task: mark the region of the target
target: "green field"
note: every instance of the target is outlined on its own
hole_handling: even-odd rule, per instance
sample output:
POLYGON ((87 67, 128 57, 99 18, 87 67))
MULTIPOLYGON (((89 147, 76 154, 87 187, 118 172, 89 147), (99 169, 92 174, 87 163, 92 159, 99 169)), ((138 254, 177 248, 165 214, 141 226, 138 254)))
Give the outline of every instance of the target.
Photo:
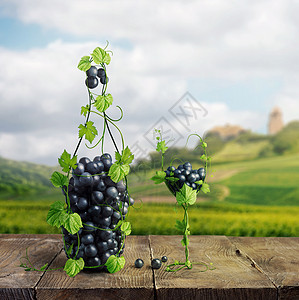
MULTIPOLYGON (((284 156, 278 156, 267 158, 223 164, 216 164, 212 169, 213 178, 208 179, 211 183, 211 192, 208 196, 200 197, 197 204, 190 208, 190 225, 192 234, 248 236, 299 236, 299 154, 284 156)), ((132 222, 133 234, 179 234, 174 228, 175 219, 182 219, 182 212, 180 207, 176 207, 174 197, 173 204, 142 202, 142 197, 165 195, 170 195, 164 185, 154 185, 149 179, 153 171, 142 173, 133 173, 130 179, 130 191, 136 201, 135 207, 130 210, 128 219, 132 222)), ((0 233, 59 233, 58 229, 53 228, 46 223, 46 217, 49 206, 52 202, 59 199, 63 200, 61 192, 51 187, 50 189, 30 194, 11 197, 7 194, 0 195, 0 233)))

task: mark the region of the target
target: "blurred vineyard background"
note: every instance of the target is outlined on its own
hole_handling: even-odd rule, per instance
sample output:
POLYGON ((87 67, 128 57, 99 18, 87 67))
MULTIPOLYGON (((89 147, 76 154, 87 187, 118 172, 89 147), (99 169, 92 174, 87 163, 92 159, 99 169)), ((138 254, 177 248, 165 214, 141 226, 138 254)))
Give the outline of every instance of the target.
MULTIPOLYGON (((207 180, 210 185, 211 193, 199 196, 196 205, 190 207, 190 218, 191 234, 243 236, 299 236, 299 122, 295 121, 290 123, 275 135, 265 135, 248 132, 242 133, 236 137, 224 140, 219 135, 211 133, 206 136, 209 153, 212 157, 212 165, 207 180)), ((61 191, 52 187, 49 179, 53 171, 60 168, 13 161, 0 157, 0 233, 59 233, 58 229, 53 228, 46 223, 46 217, 50 204, 57 200, 64 200, 61 191)), ((135 201, 135 205, 130 210, 128 220, 132 221, 132 234, 142 235, 149 234, 178 234, 174 226, 176 220, 182 219, 182 211, 164 185, 155 185, 150 179, 160 163, 158 153, 152 152, 149 160, 140 160, 135 164, 129 177, 130 192, 135 201)), ((192 162, 193 168, 202 166, 200 149, 175 148, 167 151, 166 166, 175 157, 192 162)), ((173 164, 177 166, 181 161, 175 160, 173 164)))

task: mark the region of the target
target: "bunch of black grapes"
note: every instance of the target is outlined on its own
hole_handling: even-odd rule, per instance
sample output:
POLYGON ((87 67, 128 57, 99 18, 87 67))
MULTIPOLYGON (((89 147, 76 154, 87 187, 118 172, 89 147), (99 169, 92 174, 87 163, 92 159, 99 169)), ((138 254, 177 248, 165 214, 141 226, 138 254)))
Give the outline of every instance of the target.
POLYGON ((107 175, 112 164, 112 159, 110 154, 106 153, 101 156, 96 156, 92 161, 86 157, 82 157, 73 172, 72 176, 69 182, 68 195, 72 212, 80 215, 84 227, 79 230, 79 242, 77 234, 72 235, 63 228, 66 251, 71 247, 70 257, 74 259, 78 259, 82 257, 86 266, 92 266, 97 267, 104 264, 111 255, 122 255, 124 246, 124 239, 119 228, 115 229, 118 222, 125 219, 129 206, 134 204, 134 200, 128 195, 126 187, 123 181, 116 183, 107 175))
POLYGON ((165 177, 167 181, 166 184, 172 193, 175 195, 177 191, 179 191, 183 186, 185 184, 190 187, 194 190, 200 190, 200 189, 202 185, 195 182, 202 180, 204 182, 206 175, 206 173, 205 168, 194 169, 194 171, 190 162, 184 162, 186 163, 180 165, 176 168, 173 166, 169 166, 165 172, 166 173, 166 177, 165 177), (172 177, 177 178, 177 180, 175 181, 168 180, 172 177))
POLYGON ((88 88, 92 89, 97 87, 99 82, 98 83, 98 79, 99 77, 100 81, 103 85, 107 83, 108 82, 108 78, 104 69, 102 68, 98 68, 94 66, 91 66, 89 70, 86 71, 87 78, 86 79, 85 83, 88 88))

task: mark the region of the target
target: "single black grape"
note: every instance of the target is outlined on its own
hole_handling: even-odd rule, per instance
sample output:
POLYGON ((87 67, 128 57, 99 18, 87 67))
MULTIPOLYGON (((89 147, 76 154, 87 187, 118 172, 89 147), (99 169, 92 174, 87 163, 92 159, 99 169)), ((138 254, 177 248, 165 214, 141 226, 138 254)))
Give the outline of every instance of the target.
POLYGON ((98 86, 98 81, 97 77, 93 76, 90 76, 86 78, 85 83, 88 88, 92 89, 98 86))
POLYGON ((114 240, 111 238, 107 240, 108 249, 110 249, 114 248, 114 240))
POLYGON ((173 166, 170 166, 166 169, 171 172, 172 172, 176 170, 177 169, 173 166))
POLYGON ((200 179, 204 181, 206 176, 206 172, 204 168, 199 168, 198 171, 198 173, 200 177, 200 179))
POLYGON ((69 198, 71 206, 72 206, 76 205, 78 201, 78 197, 77 194, 73 193, 70 193, 69 196, 69 198))
MULTIPOLYGON (((85 211, 81 211, 79 212, 78 212, 83 222, 87 221, 88 219, 88 213, 85 211)), ((74 209, 73 212, 75 212, 74 209)))
POLYGON ((87 244, 84 250, 86 256, 89 257, 94 257, 96 256, 98 251, 95 245, 93 244, 89 244, 88 246, 87 244))
POLYGON ((144 264, 143 260, 139 258, 137 259, 136 259, 135 263, 135 267, 138 268, 142 268, 144 264))
POLYGON ((89 172, 91 174, 97 174, 98 172, 98 164, 94 162, 89 162, 86 166, 86 168, 85 168, 87 172, 89 172))
POLYGON ((86 157, 82 157, 79 161, 79 163, 82 163, 85 167, 87 164, 88 162, 89 164, 90 160, 90 159, 86 157))
POLYGON ((98 217, 100 215, 101 211, 101 207, 99 206, 92 206, 88 209, 88 213, 92 216, 98 217))
POLYGON ((100 260, 101 258, 102 264, 105 264, 110 256, 112 255, 108 252, 109 250, 105 252, 104 252, 101 257, 100 260))
POLYGON ((192 170, 192 166, 190 162, 185 162, 183 165, 184 169, 186 169, 190 171, 192 170))
POLYGON ((94 236, 91 234, 86 234, 85 236, 84 234, 81 238, 81 242, 86 245, 94 243, 94 236))
POLYGON ((190 173, 192 174, 189 174, 187 178, 188 182, 192 184, 193 183, 196 181, 197 177, 194 173, 190 173))
POLYGON ((106 218, 101 218, 99 219, 99 223, 101 226, 108 227, 111 225, 111 217, 104 217, 106 218))
POLYGON ((106 241, 98 241, 96 245, 98 249, 99 252, 102 253, 103 253, 108 250, 108 245, 106 241))
POLYGON ((151 261, 151 265, 153 269, 159 269, 161 267, 162 263, 160 259, 156 258, 151 261))
POLYGON ((86 198, 82 197, 80 197, 77 203, 77 208, 78 206, 79 210, 83 211, 87 209, 88 205, 88 200, 86 198))
POLYGON ((102 161, 93 161, 97 164, 98 172, 99 174, 103 172, 104 168, 104 165, 102 161))
POLYGON ((75 164, 78 166, 73 170, 74 174, 79 175, 83 175, 81 174, 85 171, 84 164, 80 163, 75 164))
POLYGON ((87 265, 90 266, 99 266, 101 265, 101 261, 99 257, 96 256, 96 257, 89 258, 87 261, 87 265))
POLYGON ((130 206, 134 205, 134 199, 132 198, 130 198, 129 204, 130 206))
POLYGON ((114 211, 110 206, 105 206, 103 207, 102 208, 102 216, 104 217, 108 217, 112 216, 112 215, 114 211))
POLYGON ((118 196, 118 192, 116 188, 117 187, 109 187, 108 189, 107 187, 106 194, 107 198, 111 198, 114 199, 118 196))
POLYGON ((102 161, 102 162, 104 166, 104 171, 108 172, 112 164, 112 160, 107 158, 103 158, 102 161))
POLYGON ((107 76, 106 75, 105 70, 103 68, 99 68, 97 72, 97 76, 100 78, 107 76))
POLYGON ((84 224, 83 229, 84 227, 84 231, 91 232, 95 231, 96 230, 94 223, 90 221, 88 221, 84 224))
POLYGON ((168 259, 167 256, 162 256, 161 261, 163 262, 167 262, 168 259))
POLYGON ((89 76, 95 76, 93 77, 97 76, 98 72, 97 68, 95 66, 91 66, 86 72, 86 75, 89 76))
POLYGON ((90 186, 92 185, 93 181, 91 174, 87 172, 84 172, 79 178, 79 184, 82 186, 90 186))
POLYGON ((108 83, 109 79, 107 76, 103 76, 105 77, 101 77, 100 80, 100 81, 103 85, 108 83))
POLYGON ((100 160, 107 159, 108 159, 112 161, 112 157, 109 153, 106 153, 102 154, 100 158, 102 159, 100 160))
POLYGON ((183 169, 181 172, 181 175, 183 175, 187 177, 187 176, 191 174, 191 170, 187 169, 183 169))
POLYGON ((177 177, 181 174, 181 170, 179 169, 177 169, 173 171, 174 175, 174 177, 176 177, 179 178, 177 177))
POLYGON ((110 230, 101 230, 99 233, 99 237, 104 241, 109 241, 107 240, 112 239, 113 235, 113 232, 110 230))
POLYGON ((93 191, 91 195, 91 200, 94 205, 98 205, 104 203, 104 196, 102 192, 98 191, 93 191))
POLYGON ((106 186, 103 180, 101 178, 96 188, 96 190, 103 192, 106 190, 106 186))

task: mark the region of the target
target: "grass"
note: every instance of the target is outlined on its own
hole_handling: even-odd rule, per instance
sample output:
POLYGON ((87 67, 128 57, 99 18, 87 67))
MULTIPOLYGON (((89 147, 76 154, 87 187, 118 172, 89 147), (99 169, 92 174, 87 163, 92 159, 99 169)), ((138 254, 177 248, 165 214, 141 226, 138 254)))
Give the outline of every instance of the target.
MULTIPOLYGON (((204 202, 196 205, 190 208, 190 225, 192 234, 213 235, 254 236, 299 236, 299 224, 298 219, 299 211, 299 207, 262 206, 204 202)), ((29 201, 16 202, 0 201, 0 233, 24 233, 28 234, 32 233, 60 233, 59 229, 49 226, 46 222, 46 218, 50 203, 46 201, 36 201, 33 203, 29 201)), ((179 234, 174 227, 175 220, 183 219, 182 208, 175 206, 175 199, 173 204, 145 203, 139 208, 140 204, 135 204, 136 208, 131 208, 129 213, 128 220, 132 222, 132 234, 142 235, 151 234, 179 234)))
MULTIPOLYGON (((194 207, 190 207, 190 218, 191 234, 250 236, 299 236, 299 154, 285 156, 275 157, 215 165, 212 169, 214 176, 211 183, 211 193, 207 196, 202 198, 194 207), (222 194, 226 189, 227 195, 222 194)), ((12 196, 8 194, 2 194, 0 198, 0 233, 59 233, 59 229, 53 228, 46 223, 46 217, 50 204, 59 199, 63 201, 62 193, 57 189, 51 189, 20 196, 12 196)), ((173 204, 149 203, 144 203, 141 209, 131 209, 128 219, 132 222, 132 234, 179 234, 174 227, 175 219, 182 219, 182 209, 178 206, 175 211, 175 200, 173 197, 173 204)), ((164 185, 155 185, 148 179, 152 176, 153 170, 146 173, 134 173, 130 178, 130 191, 135 199, 147 196, 170 195, 168 191, 164 185)), ((136 207, 140 206, 137 200, 136 207)))

